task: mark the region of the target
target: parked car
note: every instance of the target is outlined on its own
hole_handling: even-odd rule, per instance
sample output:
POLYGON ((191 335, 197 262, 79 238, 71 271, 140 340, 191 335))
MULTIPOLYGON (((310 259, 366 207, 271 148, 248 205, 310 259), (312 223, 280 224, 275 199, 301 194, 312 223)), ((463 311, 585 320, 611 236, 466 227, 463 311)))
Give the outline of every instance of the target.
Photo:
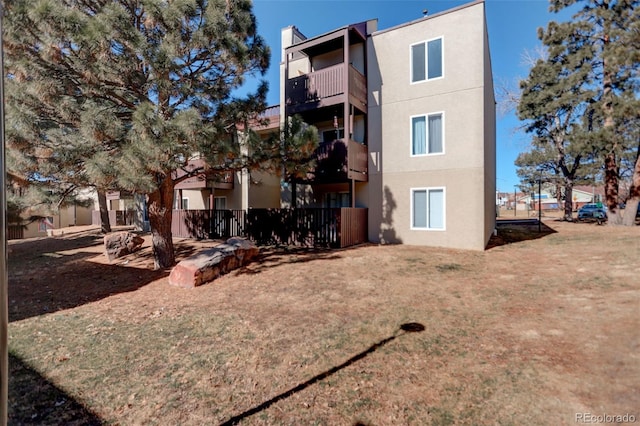
POLYGON ((606 220, 607 216, 606 207, 599 203, 591 203, 583 206, 578 210, 578 220, 591 219, 602 220, 606 220))

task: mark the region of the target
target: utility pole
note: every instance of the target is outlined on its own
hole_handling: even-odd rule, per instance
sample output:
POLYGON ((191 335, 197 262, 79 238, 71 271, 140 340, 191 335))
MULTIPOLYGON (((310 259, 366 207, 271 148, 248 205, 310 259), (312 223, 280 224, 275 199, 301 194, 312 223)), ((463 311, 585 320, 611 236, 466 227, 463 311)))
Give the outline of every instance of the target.
POLYGON ((6 218, 6 167, 5 144, 4 107, 4 85, 3 38, 2 39, 3 29, 2 23, 3 15, 3 7, 0 2, 0 119, 0 237, 0 426, 6 426, 8 420, 7 416, 8 402, 8 290, 7 259, 7 239, 6 231, 7 227, 6 218))
POLYGON ((541 196, 541 183, 542 179, 540 177, 537 181, 538 185, 538 232, 541 233, 541 219, 542 215, 541 196))

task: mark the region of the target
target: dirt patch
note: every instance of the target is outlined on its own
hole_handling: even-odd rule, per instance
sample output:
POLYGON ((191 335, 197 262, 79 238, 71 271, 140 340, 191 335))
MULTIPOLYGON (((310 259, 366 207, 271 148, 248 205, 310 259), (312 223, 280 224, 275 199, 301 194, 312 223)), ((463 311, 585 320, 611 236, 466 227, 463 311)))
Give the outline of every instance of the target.
MULTIPOLYGON (((187 290, 168 286, 167 271, 153 271, 148 241, 142 251, 109 265, 98 235, 91 232, 12 244, 10 258, 10 345, 11 355, 10 424, 230 424, 236 422, 244 424, 574 424, 579 413, 633 415, 640 422, 640 361, 640 315, 640 229, 544 221, 550 231, 540 238, 499 232, 500 243, 483 252, 404 246, 366 246, 338 251, 264 250, 259 261, 204 286, 187 290)), ((177 241, 179 258, 211 243, 197 243, 177 241)))

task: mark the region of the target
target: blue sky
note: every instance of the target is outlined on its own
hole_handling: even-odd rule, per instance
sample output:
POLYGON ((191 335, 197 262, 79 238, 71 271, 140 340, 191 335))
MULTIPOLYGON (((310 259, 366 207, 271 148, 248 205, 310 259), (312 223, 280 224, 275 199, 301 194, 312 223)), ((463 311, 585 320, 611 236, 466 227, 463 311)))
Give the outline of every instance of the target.
MULTIPOLYGON (((378 18, 378 29, 384 29, 420 18, 425 7, 432 14, 469 2, 456 0, 432 1, 351 0, 347 1, 329 0, 254 0, 254 12, 258 21, 258 31, 272 49, 271 65, 265 78, 269 83, 268 105, 276 105, 279 101, 280 30, 294 24, 305 36, 312 37, 349 24, 378 18)), ((507 84, 517 89, 517 81, 528 76, 528 66, 524 65, 522 58, 525 51, 533 51, 540 43, 537 38, 537 29, 552 20, 560 21, 568 18, 568 13, 555 14, 548 11, 548 0, 485 0, 494 82, 496 89, 507 84)), ((519 152, 527 149, 529 136, 518 130, 520 123, 511 112, 497 116, 497 188, 501 191, 511 192, 519 182, 515 170, 514 161, 519 152)))

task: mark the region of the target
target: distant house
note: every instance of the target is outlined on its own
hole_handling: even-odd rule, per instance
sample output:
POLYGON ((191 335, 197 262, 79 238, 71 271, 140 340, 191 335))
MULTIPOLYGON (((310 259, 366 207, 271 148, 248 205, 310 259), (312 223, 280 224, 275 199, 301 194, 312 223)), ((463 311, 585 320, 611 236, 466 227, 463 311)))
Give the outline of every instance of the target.
POLYGON ((601 185, 597 186, 577 185, 573 188, 572 204, 573 202, 573 210, 575 211, 584 205, 589 203, 600 202, 604 202, 604 187, 601 185))
MULTIPOLYGON (((518 210, 537 210, 539 202, 543 210, 564 210, 565 199, 557 200, 555 192, 555 187, 548 187, 543 187, 539 198, 537 192, 519 195, 517 205, 518 210)), ((572 210, 575 211, 585 204, 602 201, 604 191, 602 187, 588 186, 581 186, 575 185, 572 191, 572 210)))
MULTIPOLYGON (((66 205, 61 207, 49 206, 32 206, 19 213, 19 217, 7 217, 7 239, 19 239, 46 236, 51 234, 55 230, 72 226, 87 225, 91 224, 91 207, 87 207, 76 205, 66 205)), ((30 184, 28 181, 12 173, 7 173, 7 190, 15 195, 22 196, 26 187, 30 184)), ((87 190, 82 190, 78 192, 79 198, 91 199, 91 193, 87 190)))

